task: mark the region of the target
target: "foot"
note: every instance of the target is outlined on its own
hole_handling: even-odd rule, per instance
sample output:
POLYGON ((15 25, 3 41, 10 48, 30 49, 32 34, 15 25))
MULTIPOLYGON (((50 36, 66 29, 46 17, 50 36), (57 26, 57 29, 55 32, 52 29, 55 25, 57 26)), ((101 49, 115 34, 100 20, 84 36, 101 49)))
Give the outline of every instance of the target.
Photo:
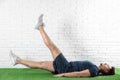
POLYGON ((41 14, 38 19, 37 25, 36 25, 35 29, 39 30, 41 26, 42 28, 44 26, 43 19, 43 14, 41 14))
POLYGON ((10 54, 10 58, 14 67, 16 65, 18 64, 17 60, 19 57, 15 55, 12 51, 11 49, 9 56, 10 54))

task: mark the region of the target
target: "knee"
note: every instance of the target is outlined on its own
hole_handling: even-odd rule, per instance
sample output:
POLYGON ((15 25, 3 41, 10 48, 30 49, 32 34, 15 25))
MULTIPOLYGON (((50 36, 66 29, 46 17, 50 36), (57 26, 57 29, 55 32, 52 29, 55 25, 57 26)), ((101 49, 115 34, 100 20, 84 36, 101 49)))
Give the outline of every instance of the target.
POLYGON ((42 69, 42 67, 43 69, 45 65, 44 62, 39 62, 37 65, 37 67, 42 69))
POLYGON ((51 47, 55 44, 47 42, 46 41, 46 46, 51 47))
POLYGON ((37 62, 33 64, 28 64, 27 66, 34 68, 41 68, 45 65, 44 64, 43 62, 37 62))

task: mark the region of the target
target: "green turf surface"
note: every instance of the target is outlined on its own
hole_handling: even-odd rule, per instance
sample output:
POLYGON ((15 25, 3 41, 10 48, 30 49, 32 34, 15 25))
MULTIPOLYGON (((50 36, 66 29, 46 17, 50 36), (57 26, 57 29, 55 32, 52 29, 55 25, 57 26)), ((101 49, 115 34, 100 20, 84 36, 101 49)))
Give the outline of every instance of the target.
POLYGON ((36 69, 22 68, 0 68, 0 80, 120 80, 120 69, 116 69, 116 74, 112 76, 100 76, 89 78, 74 78, 60 77, 55 77, 54 74, 53 74, 49 72, 44 70, 36 69))

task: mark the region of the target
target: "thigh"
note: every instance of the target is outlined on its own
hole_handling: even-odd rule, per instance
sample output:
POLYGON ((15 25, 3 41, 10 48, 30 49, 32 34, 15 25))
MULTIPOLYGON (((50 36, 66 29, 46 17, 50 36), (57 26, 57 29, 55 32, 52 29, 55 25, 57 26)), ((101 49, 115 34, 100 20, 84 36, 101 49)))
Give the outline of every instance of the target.
POLYGON ((55 60, 54 59, 53 64, 55 71, 56 74, 63 73, 67 72, 69 67, 70 67, 69 63, 66 59, 62 54, 61 52, 61 54, 57 56, 55 60))
POLYGON ((51 72, 55 72, 53 65, 53 61, 41 61, 43 62, 38 62, 40 63, 40 67, 38 68, 42 69, 47 70, 51 72))
POLYGON ((55 59, 61 52, 59 48, 54 44, 53 44, 48 47, 50 50, 53 56, 53 59, 55 59))

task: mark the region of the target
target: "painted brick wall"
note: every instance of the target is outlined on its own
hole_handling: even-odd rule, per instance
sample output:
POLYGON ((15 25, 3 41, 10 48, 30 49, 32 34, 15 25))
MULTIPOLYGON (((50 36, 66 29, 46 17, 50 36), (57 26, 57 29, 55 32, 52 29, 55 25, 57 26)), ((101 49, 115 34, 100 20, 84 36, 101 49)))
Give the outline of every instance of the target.
MULTIPOLYGON (((42 13, 44 14, 44 21, 46 26, 45 29, 51 38, 55 43, 61 50, 65 56, 69 61, 76 60, 89 60, 93 62, 97 65, 100 63, 102 63, 106 62, 116 67, 120 67, 120 35, 120 1, 118 0, 0 0, 0 67, 13 67, 10 62, 9 53, 11 49, 18 55, 23 58, 25 59, 32 60, 36 61, 53 60, 49 50, 46 48, 38 31, 34 29, 34 27, 37 21, 39 15, 42 13)), ((24 67, 26 66, 20 65, 14 66, 16 67, 24 67)))

